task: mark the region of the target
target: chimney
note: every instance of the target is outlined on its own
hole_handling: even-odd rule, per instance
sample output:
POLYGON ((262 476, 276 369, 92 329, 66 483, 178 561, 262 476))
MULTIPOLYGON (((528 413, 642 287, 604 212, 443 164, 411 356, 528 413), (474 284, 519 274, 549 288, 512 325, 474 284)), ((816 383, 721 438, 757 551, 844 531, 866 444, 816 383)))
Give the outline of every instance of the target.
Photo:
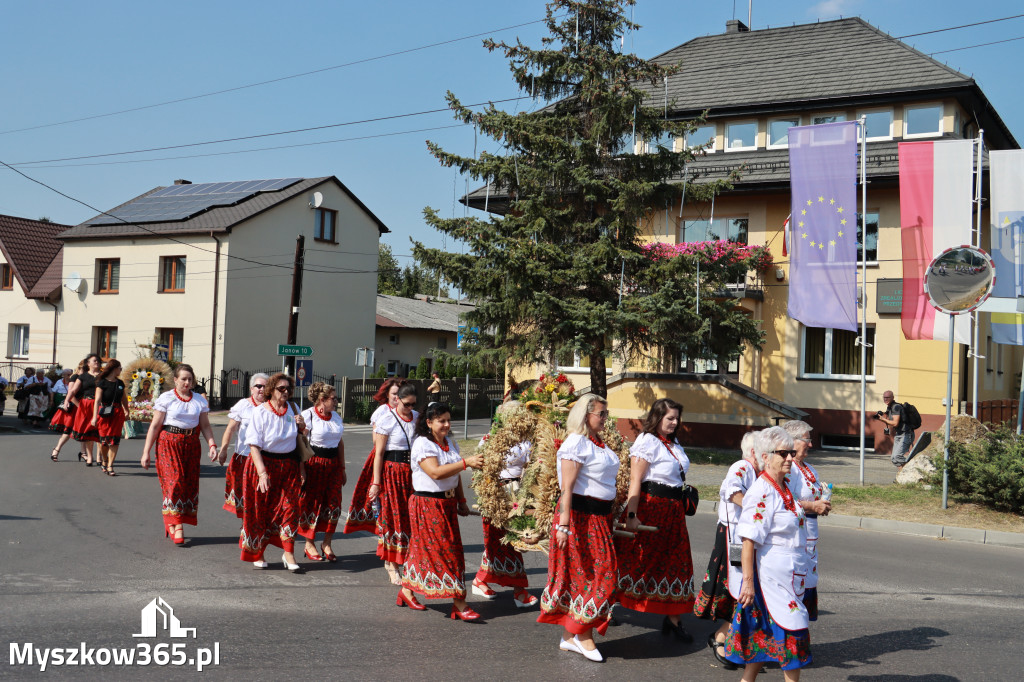
POLYGON ((726 34, 749 32, 748 26, 741 21, 736 19, 726 21, 726 34))
POLYGON ((183 185, 192 184, 192 182, 188 180, 184 179, 177 179, 174 181, 174 185, 183 185))

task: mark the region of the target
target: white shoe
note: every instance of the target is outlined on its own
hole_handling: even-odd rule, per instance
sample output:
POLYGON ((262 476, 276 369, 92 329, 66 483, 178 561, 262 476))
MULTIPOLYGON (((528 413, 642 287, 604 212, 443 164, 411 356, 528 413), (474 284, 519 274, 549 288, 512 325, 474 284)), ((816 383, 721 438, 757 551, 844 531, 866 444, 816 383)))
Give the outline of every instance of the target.
POLYGON ((488 600, 492 600, 496 598, 497 594, 487 586, 480 587, 474 583, 471 587, 471 590, 473 594, 488 600))
POLYGON ((266 569, 269 565, 267 561, 263 560, 258 560, 253 562, 253 568, 259 570, 266 569))
POLYGON ((532 595, 527 592, 525 600, 521 600, 513 593, 513 600, 517 608, 529 608, 538 604, 539 600, 536 596, 532 595))
POLYGON ((567 640, 560 638, 560 642, 559 646, 560 650, 568 651, 581 654, 583 653, 576 643, 576 639, 575 637, 571 640, 567 640))
POLYGON ((596 648, 592 650, 585 649, 582 645, 577 636, 574 636, 573 643, 580 653, 589 660, 596 662, 601 662, 604 660, 602 654, 596 648))

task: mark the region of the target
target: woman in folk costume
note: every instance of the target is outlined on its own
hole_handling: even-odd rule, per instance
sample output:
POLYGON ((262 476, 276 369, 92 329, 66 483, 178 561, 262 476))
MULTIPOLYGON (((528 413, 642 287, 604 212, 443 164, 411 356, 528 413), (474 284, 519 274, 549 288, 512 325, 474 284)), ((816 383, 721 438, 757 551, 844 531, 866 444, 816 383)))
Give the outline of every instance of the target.
MULTIPOLYGON (((360 531, 376 532, 376 519, 369 494, 369 489, 374 480, 374 474, 376 445, 370 451, 352 494, 347 520, 342 530, 344 534, 360 531)), ((398 406, 398 393, 405 380, 397 377, 391 377, 384 382, 373 398, 379 405, 370 418, 371 432, 375 425, 398 406)))
POLYGON ((805 586, 803 601, 811 621, 817 620, 818 610, 817 588, 818 580, 818 566, 817 545, 819 536, 818 531, 818 515, 827 516, 831 509, 831 501, 823 499, 824 485, 818 473, 806 460, 811 448, 811 426, 805 422, 798 420, 791 420, 782 425, 793 439, 796 452, 789 476, 790 489, 804 510, 806 517, 806 530, 807 540, 804 572, 805 578, 805 586))
POLYGON ((110 359, 97 379, 91 424, 97 428, 100 437, 99 454, 100 463, 105 473, 110 476, 116 476, 113 466, 116 458, 124 425, 128 412, 128 398, 124 383, 120 378, 122 370, 121 363, 115 359, 110 359))
POLYGON ((179 364, 173 374, 174 386, 172 391, 162 393, 154 404, 153 415, 140 462, 144 470, 149 468, 152 448, 156 446, 156 465, 163 500, 162 511, 166 536, 170 537, 176 546, 184 546, 183 525, 197 525, 200 454, 200 431, 208 444, 212 456, 216 451, 216 444, 208 418, 209 408, 206 398, 192 391, 195 380, 191 365, 179 364))
MULTIPOLYGON (((495 599, 497 595, 488 583, 514 588, 513 599, 518 608, 527 608, 535 605, 539 602, 538 598, 527 591, 528 581, 522 554, 513 545, 501 542, 506 531, 492 526, 485 515, 482 520, 484 547, 480 565, 472 584, 472 593, 487 599, 495 599)), ((531 445, 528 441, 512 447, 505 456, 505 465, 499 475, 502 485, 507 488, 516 487, 521 483, 523 471, 530 459, 531 445)), ((498 407, 497 415, 509 414, 516 409, 524 409, 519 401, 509 401, 498 407)), ((484 436, 481 445, 487 440, 488 436, 484 436)))
POLYGON ((338 399, 335 386, 321 382, 315 382, 308 388, 308 398, 313 405, 302 413, 314 455, 306 463, 306 480, 299 496, 299 519, 298 534, 305 538, 305 555, 309 560, 335 562, 337 558, 331 544, 342 510, 342 488, 346 481, 346 474, 342 419, 336 410, 338 399), (314 541, 317 532, 322 532, 324 537, 319 554, 314 541))
MULTIPOLYGON (((85 458, 86 466, 93 466, 94 443, 98 443, 100 439, 98 429, 92 426, 91 423, 97 378, 101 370, 101 360, 98 354, 89 354, 84 361, 85 365, 84 372, 79 373, 77 382, 69 390, 69 394, 73 393, 78 399, 72 431, 72 438, 82 443, 86 453, 85 458)), ((97 463, 99 458, 97 453, 97 463)))
POLYGON ((298 525, 298 498, 305 473, 298 447, 298 435, 305 427, 304 420, 290 401, 295 384, 294 378, 284 373, 275 373, 266 384, 271 390, 269 399, 252 411, 245 439, 251 452, 243 473, 243 523, 239 541, 242 561, 250 561, 257 570, 267 568, 264 552, 267 544, 283 549, 282 561, 286 569, 295 574, 302 574, 304 570, 294 559, 294 538, 298 525))
POLYGON ((604 635, 610 621, 611 608, 617 597, 617 564, 612 535, 612 524, 616 493, 616 480, 620 463, 618 455, 605 444, 602 438, 608 413, 606 399, 593 394, 587 394, 578 399, 568 415, 566 427, 570 434, 558 450, 558 477, 561 493, 551 535, 547 584, 541 597, 541 613, 537 622, 561 625, 563 629, 559 649, 581 654, 592 661, 604 660, 593 640, 593 629, 604 635))
POLYGON ((792 439, 782 427, 771 427, 758 434, 757 447, 765 462, 765 469, 744 496, 737 536, 742 539, 742 576, 736 597, 737 601, 726 643, 726 658, 738 665, 746 665, 743 681, 753 682, 765 662, 779 663, 787 682, 799 681, 800 669, 811 663, 808 613, 802 602, 806 544, 805 516, 803 508, 794 498, 785 478, 790 471, 795 453, 792 439))
POLYGON ((418 610, 426 609, 415 598, 413 592, 429 599, 453 599, 451 619, 476 620, 481 616, 467 605, 464 580, 465 562, 458 517, 469 515, 460 474, 469 467, 480 469, 483 458, 479 455, 461 458, 456 442, 449 438, 451 413, 447 404, 431 403, 417 420, 416 435, 411 454, 412 478, 414 492, 409 502, 409 513, 413 530, 404 566, 404 578, 395 604, 418 610))
MULTIPOLYGON (((757 432, 751 431, 744 434, 741 441, 741 458, 731 465, 720 487, 718 511, 718 522, 714 545, 701 588, 695 600, 694 615, 702 619, 723 621, 720 627, 708 636, 708 645, 717 661, 727 670, 735 670, 737 666, 725 658, 725 641, 735 607, 735 598, 731 593, 730 585, 738 585, 742 574, 738 566, 731 565, 729 556, 730 538, 736 538, 736 529, 742 509, 743 496, 760 474, 763 468, 761 456, 757 454, 755 445, 757 432)), ((741 544, 736 540, 737 548, 741 544)))
POLYGON ((416 420, 419 415, 413 408, 417 402, 417 393, 414 384, 405 384, 399 389, 397 407, 383 416, 374 428, 374 462, 373 479, 368 491, 368 497, 371 503, 376 499, 380 499, 380 512, 376 522, 376 530, 378 537, 377 556, 385 561, 385 567, 393 584, 401 584, 400 570, 405 561, 411 534, 411 526, 409 518, 409 499, 413 492, 410 454, 416 435, 416 420))
POLYGON ((684 494, 686 473, 690 463, 676 437, 682 406, 673 400, 662 398, 652 405, 641 433, 630 449, 631 459, 630 485, 626 511, 626 530, 636 532, 639 524, 657 527, 657 532, 638 532, 634 539, 615 538, 619 568, 619 602, 626 608, 641 612, 663 614, 662 632, 666 635, 671 632, 681 641, 692 642, 693 638, 680 623, 680 615, 692 612, 695 596, 691 551, 686 521, 688 502, 684 494))
POLYGON ((237 435, 234 452, 225 474, 225 500, 223 509, 234 514, 240 520, 243 515, 244 468, 249 454, 249 448, 246 444, 245 433, 253 410, 264 403, 269 392, 266 387, 270 377, 264 373, 256 373, 250 379, 250 397, 239 401, 230 409, 228 416, 228 425, 224 433, 215 461, 223 465, 227 458, 227 449, 233 438, 237 435))
MULTIPOLYGON (((85 359, 79 363, 77 370, 66 379, 67 390, 61 396, 49 428, 60 435, 57 445, 51 453, 51 460, 56 462, 62 448, 72 437, 77 407, 79 400, 75 392, 80 374, 85 371, 85 359)), ((78 455, 80 462, 85 460, 85 447, 80 445, 81 449, 78 455)), ((62 381, 66 377, 62 376, 62 381)))

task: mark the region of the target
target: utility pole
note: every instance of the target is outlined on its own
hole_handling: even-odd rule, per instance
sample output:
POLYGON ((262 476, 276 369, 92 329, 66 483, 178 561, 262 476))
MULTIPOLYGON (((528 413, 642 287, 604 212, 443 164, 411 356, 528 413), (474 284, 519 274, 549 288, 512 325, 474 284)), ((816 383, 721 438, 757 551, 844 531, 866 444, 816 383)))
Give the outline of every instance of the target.
MULTIPOLYGON (((304 266, 304 235, 299 235, 297 239, 293 270, 290 311, 288 328, 287 343, 293 345, 297 344, 297 331, 301 300, 302 279, 304 266)), ((286 373, 294 377, 295 367, 295 357, 291 356, 285 358, 286 373)))

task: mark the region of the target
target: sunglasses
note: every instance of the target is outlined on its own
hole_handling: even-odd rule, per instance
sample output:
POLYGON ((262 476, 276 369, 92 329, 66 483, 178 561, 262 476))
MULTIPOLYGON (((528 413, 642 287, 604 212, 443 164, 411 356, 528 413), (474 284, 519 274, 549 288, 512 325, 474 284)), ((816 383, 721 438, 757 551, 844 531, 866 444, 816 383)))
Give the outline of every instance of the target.
POLYGON ((261 390, 265 388, 265 384, 257 384, 252 386, 252 388, 257 389, 261 389, 261 390))
POLYGON ((601 417, 603 419, 607 418, 609 414, 609 410, 603 410, 601 411, 588 413, 590 414, 597 415, 601 417))
POLYGON ((404 406, 410 408, 411 408, 415 407, 416 403, 416 401, 408 402, 404 401, 401 401, 404 406))
POLYGON ((292 392, 292 388, 289 386, 278 386, 273 390, 283 393, 288 393, 292 392))
POLYGON ((774 450, 773 452, 781 456, 786 457, 795 456, 796 450, 789 449, 787 450, 774 450))

